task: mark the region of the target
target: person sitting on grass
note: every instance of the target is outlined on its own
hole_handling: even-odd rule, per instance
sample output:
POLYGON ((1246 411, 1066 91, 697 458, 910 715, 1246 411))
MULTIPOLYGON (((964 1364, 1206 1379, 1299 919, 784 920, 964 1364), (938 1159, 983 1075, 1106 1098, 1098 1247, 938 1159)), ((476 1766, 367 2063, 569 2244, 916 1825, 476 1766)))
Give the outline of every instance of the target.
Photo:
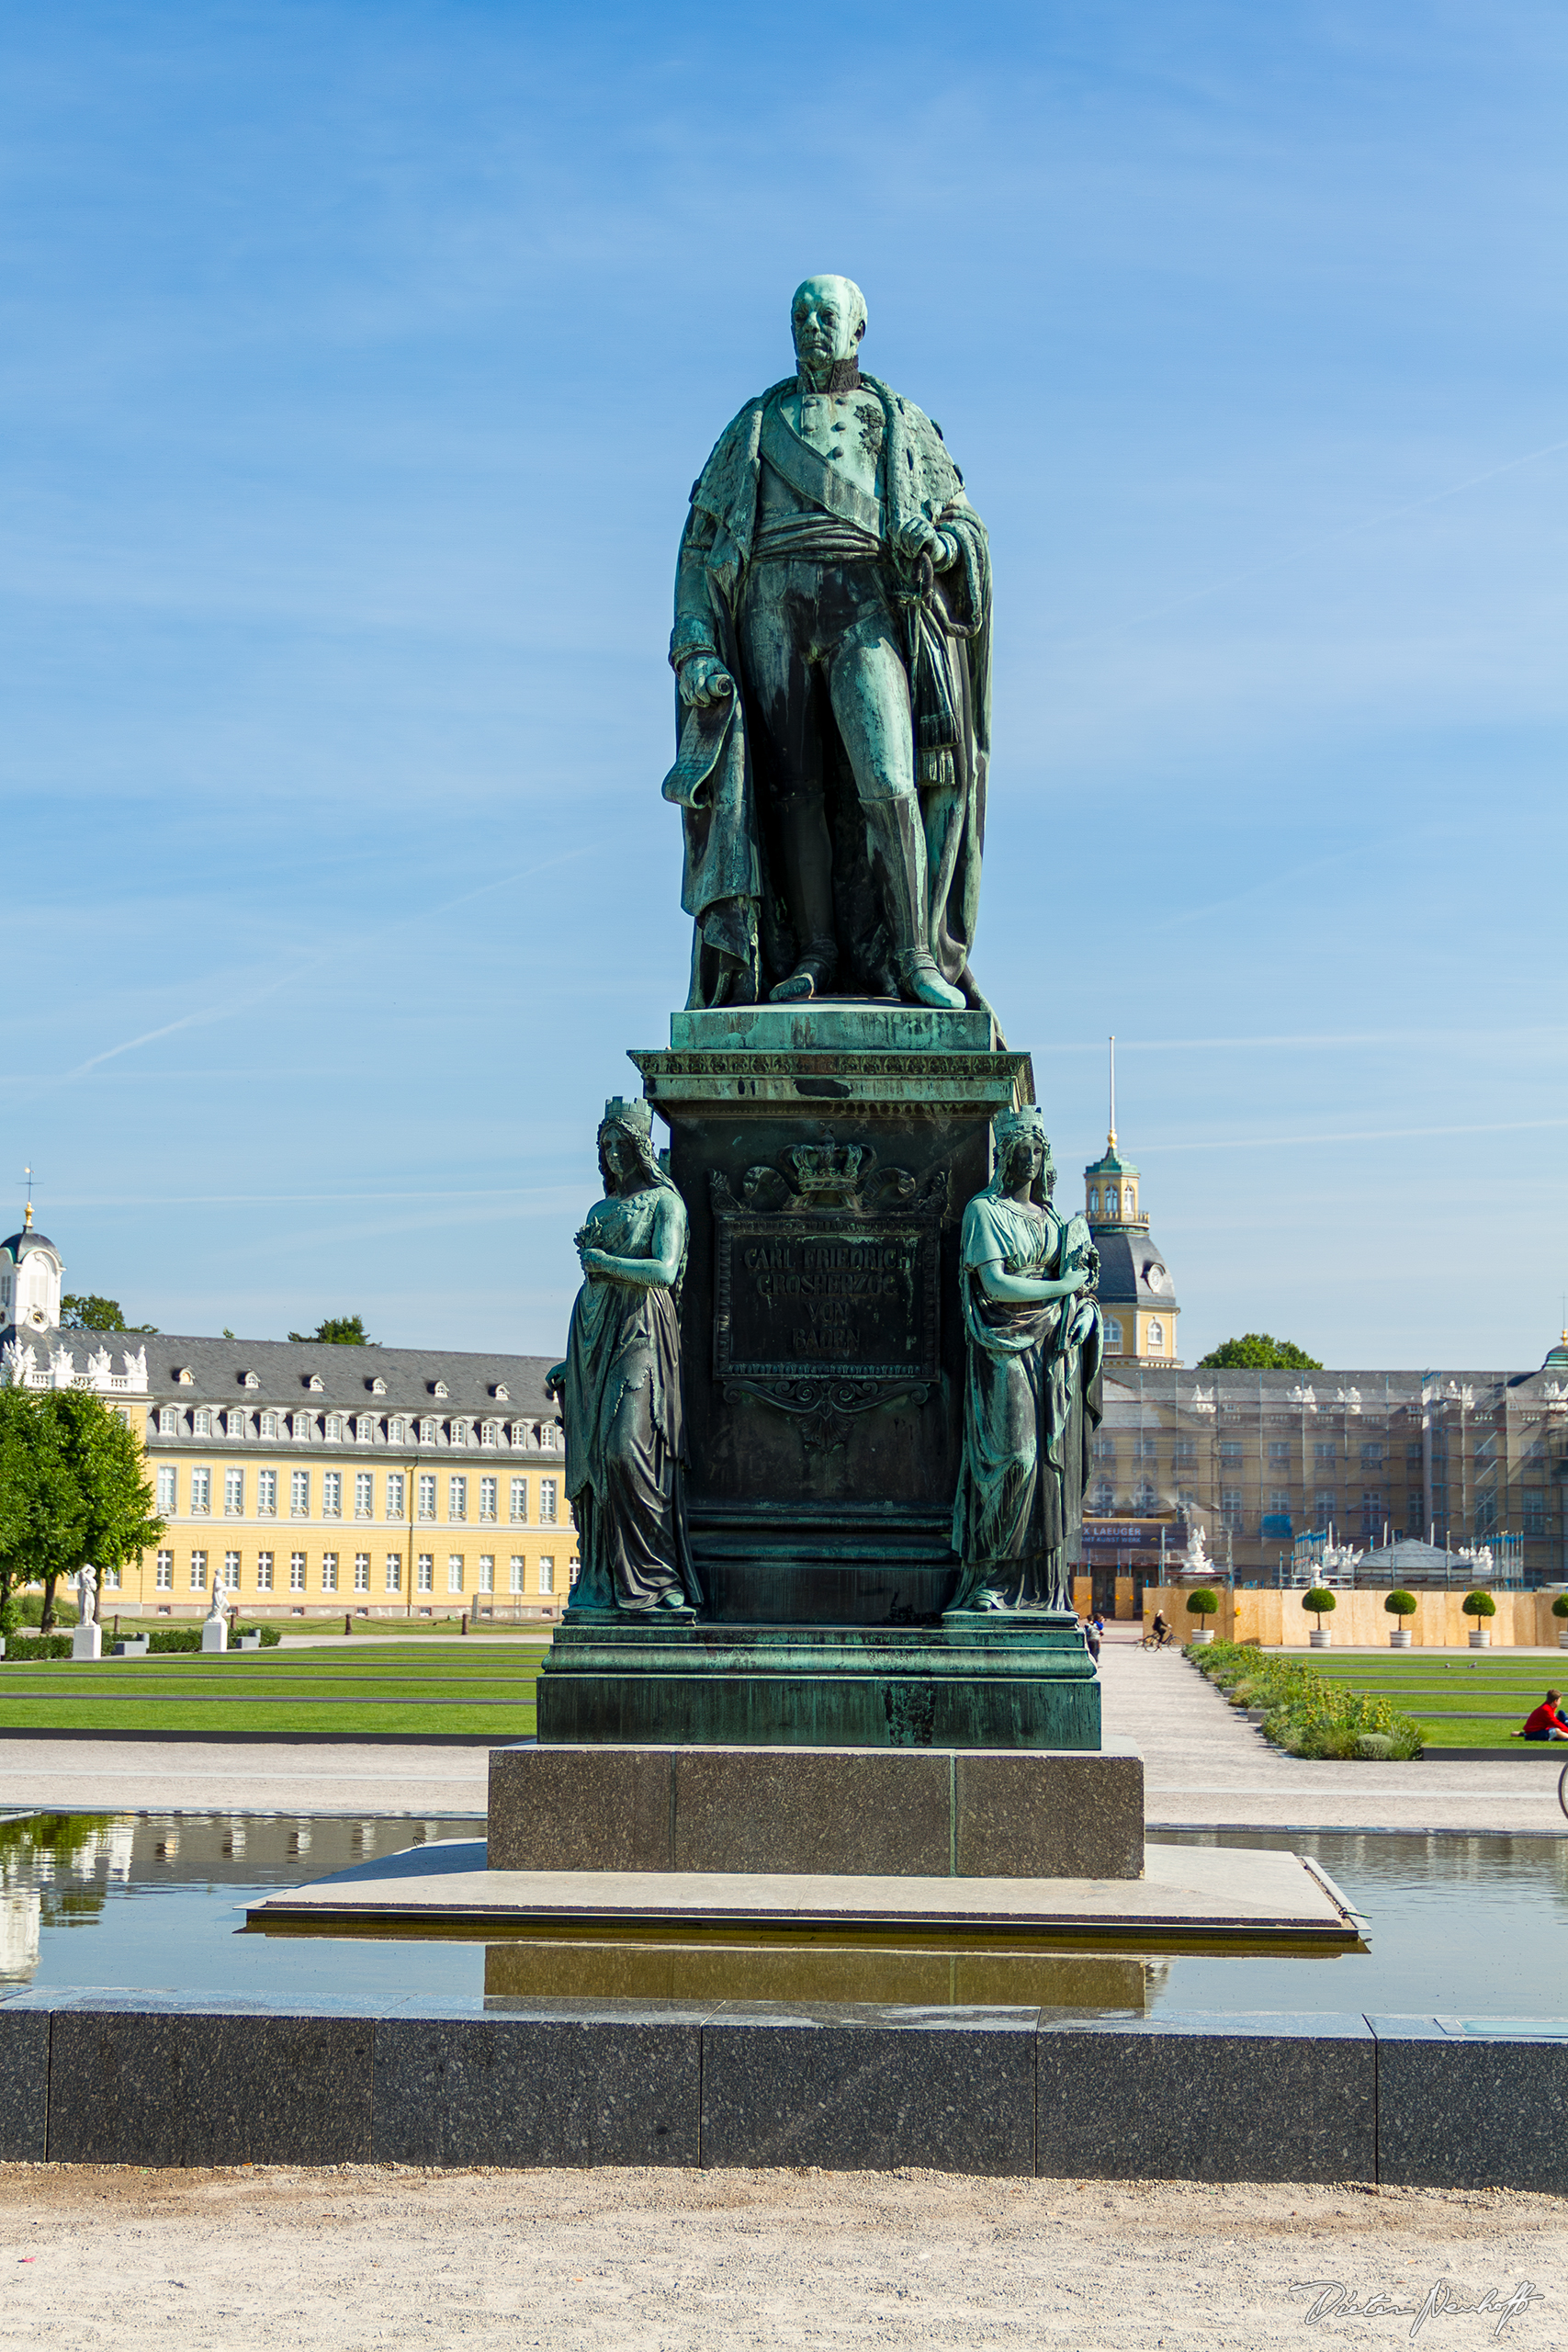
POLYGON ((1523 1728, 1522 1736, 1527 1741, 1568 1740, 1568 1724, 1561 1711, 1561 1693, 1554 1689, 1548 1689, 1543 1702, 1529 1715, 1523 1728))
POLYGON ((1165 1646, 1170 1640, 1170 1627, 1162 1611, 1157 1610, 1151 1627, 1158 1646, 1165 1646))

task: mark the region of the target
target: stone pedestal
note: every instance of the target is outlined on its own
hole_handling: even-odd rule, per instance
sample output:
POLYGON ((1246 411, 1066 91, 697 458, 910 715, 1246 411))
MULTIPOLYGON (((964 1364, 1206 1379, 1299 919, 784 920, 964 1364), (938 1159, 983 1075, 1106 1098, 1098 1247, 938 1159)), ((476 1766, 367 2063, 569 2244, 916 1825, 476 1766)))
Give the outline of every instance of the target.
POLYGON ((950 1543, 964 1377, 964 1337, 958 1309, 957 1247, 964 1206, 989 1178, 989 1124, 998 1112, 1033 1097, 1029 1057, 998 1048, 990 1015, 885 1003, 828 1002, 674 1014, 669 1051, 633 1053, 654 1112, 671 1126, 671 1171, 689 1208, 690 1254, 681 1303, 690 1526, 709 1620, 721 1624, 909 1626, 935 1623, 953 1592, 957 1566, 950 1543))
POLYGON ((73 1660, 99 1660, 102 1655, 102 1627, 95 1619, 85 1623, 79 1623, 73 1631, 73 1660))
POLYGON ((202 1624, 201 1648, 204 1653, 226 1653, 228 1646, 228 1629, 226 1622, 220 1619, 209 1617, 202 1624))
POLYGON ((491 1754, 487 1862, 491 1871, 793 1874, 861 1878, 1138 1879, 1144 1871, 1143 1763, 1135 1749, 1119 1742, 1096 1753, 934 1749, 870 1753, 863 1747, 743 1747, 673 1745, 513 1747, 491 1754))

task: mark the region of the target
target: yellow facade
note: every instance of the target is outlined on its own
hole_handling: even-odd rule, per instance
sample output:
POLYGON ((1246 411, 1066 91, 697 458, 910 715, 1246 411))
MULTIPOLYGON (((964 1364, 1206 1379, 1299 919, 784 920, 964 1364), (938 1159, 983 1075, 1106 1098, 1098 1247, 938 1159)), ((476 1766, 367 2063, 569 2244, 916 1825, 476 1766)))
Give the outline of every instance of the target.
MULTIPOLYGON (((570 1591, 578 1552, 558 1445, 529 1452, 492 1446, 392 1449, 341 1441, 161 1445, 156 1408, 141 1415, 129 1408, 133 1428, 139 1417, 158 1510, 168 1525, 160 1544, 126 1566, 118 1588, 108 1582, 102 1603, 151 1616, 206 1613, 216 1588, 249 1616, 362 1613, 424 1616, 470 1613, 480 1597, 501 1617, 516 1608, 558 1617, 570 1591)), ((347 1417, 324 1415, 323 1427, 347 1417)))

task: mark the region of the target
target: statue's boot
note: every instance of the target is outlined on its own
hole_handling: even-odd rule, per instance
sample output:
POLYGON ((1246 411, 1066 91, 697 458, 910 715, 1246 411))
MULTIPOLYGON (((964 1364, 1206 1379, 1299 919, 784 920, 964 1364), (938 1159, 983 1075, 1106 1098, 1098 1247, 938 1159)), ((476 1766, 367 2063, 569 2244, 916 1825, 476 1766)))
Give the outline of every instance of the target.
POLYGON ((795 970, 770 991, 772 1002, 804 1001, 822 993, 830 984, 837 971, 838 951, 834 929, 832 887, 832 851, 821 796, 802 794, 780 803, 780 833, 785 899, 800 949, 795 970))
POLYGON ((943 979, 926 941, 927 865, 925 837, 918 799, 908 794, 863 803, 870 858, 894 937, 894 962, 903 999, 938 1009, 964 1010, 965 998, 943 979))

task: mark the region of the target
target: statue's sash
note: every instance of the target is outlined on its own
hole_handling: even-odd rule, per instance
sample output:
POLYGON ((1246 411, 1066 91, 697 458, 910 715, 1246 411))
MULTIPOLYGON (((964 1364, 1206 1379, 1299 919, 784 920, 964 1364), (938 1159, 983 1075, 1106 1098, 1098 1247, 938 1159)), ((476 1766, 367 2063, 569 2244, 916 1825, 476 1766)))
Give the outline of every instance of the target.
POLYGON ((839 520, 852 525, 879 541, 885 537, 881 502, 870 497, 834 468, 788 424, 777 403, 770 402, 764 413, 760 433, 759 452, 791 489, 839 520))

